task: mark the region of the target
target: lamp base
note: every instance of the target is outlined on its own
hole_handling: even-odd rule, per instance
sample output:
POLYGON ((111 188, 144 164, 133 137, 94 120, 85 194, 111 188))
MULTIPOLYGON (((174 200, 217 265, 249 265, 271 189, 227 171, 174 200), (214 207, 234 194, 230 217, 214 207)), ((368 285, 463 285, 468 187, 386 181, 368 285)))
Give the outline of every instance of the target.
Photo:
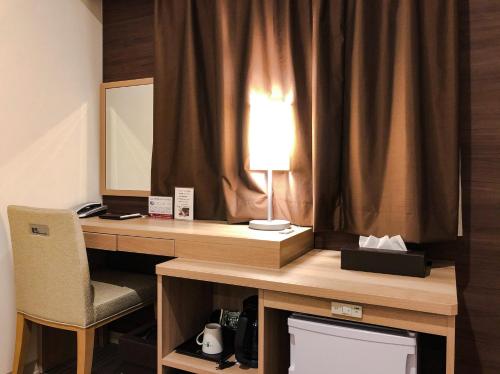
POLYGON ((253 220, 249 222, 249 227, 252 229, 270 231, 279 231, 290 228, 290 222, 285 220, 253 220))

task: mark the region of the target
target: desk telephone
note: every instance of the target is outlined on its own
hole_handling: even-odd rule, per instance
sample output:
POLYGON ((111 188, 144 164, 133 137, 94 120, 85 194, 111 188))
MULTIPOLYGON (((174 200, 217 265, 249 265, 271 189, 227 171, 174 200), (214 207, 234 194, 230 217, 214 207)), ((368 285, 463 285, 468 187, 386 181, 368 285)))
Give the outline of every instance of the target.
POLYGON ((107 206, 100 203, 94 202, 90 202, 83 205, 79 206, 74 209, 79 218, 87 218, 95 216, 101 215, 107 212, 108 207, 107 206))

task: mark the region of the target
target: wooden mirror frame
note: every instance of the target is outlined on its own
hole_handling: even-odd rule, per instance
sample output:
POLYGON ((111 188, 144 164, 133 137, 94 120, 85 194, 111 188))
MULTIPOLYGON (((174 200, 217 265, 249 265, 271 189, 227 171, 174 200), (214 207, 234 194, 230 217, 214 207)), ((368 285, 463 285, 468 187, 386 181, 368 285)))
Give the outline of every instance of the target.
POLYGON ((106 124, 106 89, 154 84, 154 78, 143 78, 132 80, 118 81, 101 83, 100 90, 100 191, 101 195, 112 196, 122 196, 145 197, 150 196, 151 192, 143 190, 124 190, 108 189, 106 183, 106 124))

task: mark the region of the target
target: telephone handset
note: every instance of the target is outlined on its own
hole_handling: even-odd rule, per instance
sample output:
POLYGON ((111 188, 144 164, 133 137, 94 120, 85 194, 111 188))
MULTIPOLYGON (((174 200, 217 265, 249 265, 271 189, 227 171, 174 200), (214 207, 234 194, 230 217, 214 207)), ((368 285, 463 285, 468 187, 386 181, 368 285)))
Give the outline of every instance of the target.
POLYGON ((74 209, 79 218, 87 218, 95 216, 101 215, 107 212, 108 207, 107 206, 97 202, 90 202, 83 205, 79 206, 74 209))

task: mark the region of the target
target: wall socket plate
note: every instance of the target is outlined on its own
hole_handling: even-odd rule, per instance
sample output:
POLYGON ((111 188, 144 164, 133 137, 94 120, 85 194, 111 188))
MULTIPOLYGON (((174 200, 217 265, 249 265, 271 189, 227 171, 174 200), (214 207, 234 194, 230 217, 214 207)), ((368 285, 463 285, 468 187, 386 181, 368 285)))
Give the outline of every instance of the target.
POLYGON ((338 302, 331 302, 331 313, 334 315, 344 316, 354 318, 362 318, 363 310, 362 306, 353 304, 350 304, 338 302))

